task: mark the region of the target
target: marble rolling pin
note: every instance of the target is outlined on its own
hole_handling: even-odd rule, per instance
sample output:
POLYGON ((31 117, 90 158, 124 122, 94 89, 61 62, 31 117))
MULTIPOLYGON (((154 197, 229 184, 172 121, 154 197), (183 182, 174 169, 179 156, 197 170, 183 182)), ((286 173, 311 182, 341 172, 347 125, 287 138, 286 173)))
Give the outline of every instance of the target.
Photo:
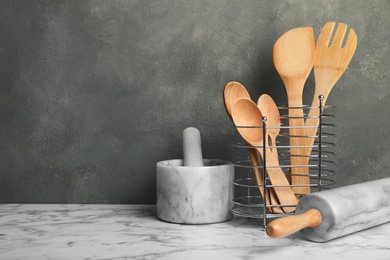
POLYGON ((309 240, 317 242, 323 242, 343 236, 365 229, 388 222, 390 221, 390 177, 382 179, 347 186, 309 194, 303 197, 297 205, 296 215, 279 218, 269 223, 266 229, 268 235, 275 238, 287 236, 300 230, 303 235, 309 240))
POLYGON ((183 147, 184 165, 187 166, 204 166, 203 162, 203 158, 201 144, 201 138, 200 133, 198 129, 194 127, 189 127, 183 130, 183 147))

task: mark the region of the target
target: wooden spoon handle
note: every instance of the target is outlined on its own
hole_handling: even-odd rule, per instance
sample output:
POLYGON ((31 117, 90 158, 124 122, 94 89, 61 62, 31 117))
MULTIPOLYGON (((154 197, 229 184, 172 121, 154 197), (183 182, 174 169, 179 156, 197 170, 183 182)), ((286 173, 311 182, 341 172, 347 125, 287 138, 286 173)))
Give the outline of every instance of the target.
POLYGON ((283 205, 290 205, 288 206, 283 206, 282 208, 285 213, 289 213, 295 211, 296 207, 297 201, 296 197, 286 177, 281 169, 282 168, 269 168, 267 169, 268 175, 269 177, 273 186, 272 188, 276 195, 280 204, 283 205))
POLYGON ((311 227, 315 227, 321 224, 322 220, 322 216, 320 212, 316 209, 308 209, 305 213, 297 215, 290 216, 284 217, 274 220, 268 224, 266 228, 266 232, 269 237, 275 238, 279 238, 287 236, 292 234, 304 228, 311 227))
MULTIPOLYGON (((272 187, 281 205, 292 205, 290 206, 286 206, 282 207, 283 211, 287 213, 295 211, 297 200, 291 187, 289 182, 288 182, 287 178, 281 168, 280 169, 276 148, 274 152, 271 152, 270 148, 266 148, 266 154, 267 170, 268 176, 272 185, 280 187, 272 187)), ((264 158, 263 152, 263 148, 257 148, 260 155, 264 158)))
MULTIPOLYGON (((267 200, 267 206, 271 204, 274 205, 279 203, 276 196, 275 192, 271 189, 270 188, 266 188, 266 197, 265 199, 264 192, 264 178, 263 171, 261 168, 255 167, 261 165, 258 152, 255 148, 250 148, 249 147, 248 152, 251 162, 254 167, 255 176, 257 185, 259 186, 259 191, 262 198, 267 200)), ((270 213, 274 213, 279 214, 284 213, 280 207, 267 207, 267 209, 270 213)))
MULTIPOLYGON (((315 92, 311 106, 311 107, 309 111, 308 116, 305 122, 307 136, 315 136, 317 132, 319 124, 319 120, 320 110, 319 108, 320 104, 319 97, 317 97, 321 94, 316 91, 315 92)), ((306 155, 310 155, 313 147, 312 148, 315 138, 307 138, 306 143, 308 147, 306 149, 306 155)), ((324 106, 328 97, 328 95, 323 95, 322 93, 323 97, 322 104, 324 106)))
MULTIPOLYGON (((310 163, 309 162, 310 156, 312 152, 313 146, 315 140, 314 136, 316 136, 320 120, 319 121, 320 112, 319 105, 320 107, 319 95, 320 95, 316 90, 313 99, 312 104, 308 114, 308 116, 305 122, 306 132, 306 136, 310 137, 305 139, 306 147, 305 153, 306 157, 306 164, 310 163)), ((324 106, 328 97, 328 94, 324 95, 323 96, 322 105, 324 106)))
POLYGON ((289 99, 288 101, 290 109, 289 110, 289 126, 290 140, 291 150, 290 148, 291 158, 290 156, 292 166, 291 171, 291 184, 295 186, 292 188, 297 197, 310 193, 310 186, 309 169, 305 165, 309 164, 306 157, 306 139, 307 133, 305 128, 304 115, 302 105, 302 96, 295 93, 289 95, 289 99))

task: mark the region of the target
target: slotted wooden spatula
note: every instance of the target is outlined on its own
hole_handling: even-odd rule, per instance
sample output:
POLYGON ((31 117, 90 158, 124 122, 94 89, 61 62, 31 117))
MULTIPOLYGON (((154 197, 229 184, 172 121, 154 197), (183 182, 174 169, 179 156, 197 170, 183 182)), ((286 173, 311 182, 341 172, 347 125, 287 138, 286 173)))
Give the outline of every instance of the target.
MULTIPOLYGON (((331 44, 330 41, 336 22, 328 22, 323 27, 318 38, 315 50, 314 74, 315 78, 315 92, 313 97, 312 106, 308 114, 308 118, 306 119, 305 126, 318 126, 319 122, 319 108, 314 108, 320 105, 318 97, 319 95, 323 95, 323 106, 325 104, 329 94, 333 87, 343 74, 345 71, 353 56, 357 45, 357 37, 355 31, 351 28, 343 46, 343 44, 347 30, 347 24, 339 23, 331 44)), ((307 136, 313 136, 316 134, 317 128, 307 128, 306 131, 307 136)), ((315 138, 309 138, 306 142, 307 146, 312 146, 315 138)), ((308 147, 306 151, 307 156, 311 154, 312 148, 308 147)))

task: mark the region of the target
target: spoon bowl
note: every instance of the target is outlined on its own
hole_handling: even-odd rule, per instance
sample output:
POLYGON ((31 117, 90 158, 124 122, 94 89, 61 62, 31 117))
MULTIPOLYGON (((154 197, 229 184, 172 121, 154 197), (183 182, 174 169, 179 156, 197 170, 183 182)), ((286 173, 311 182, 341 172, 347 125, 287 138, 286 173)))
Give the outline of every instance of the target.
POLYGON ((280 131, 280 125, 281 123, 279 110, 276 104, 272 98, 272 97, 266 94, 264 94, 259 97, 257 104, 259 108, 262 113, 267 119, 267 132, 270 137, 271 141, 271 146, 275 147, 276 145, 276 139, 280 131))
POLYGON ((232 106, 234 102, 235 101, 240 98, 245 98, 250 99, 250 95, 246 89, 241 83, 232 81, 228 83, 225 87, 224 92, 224 100, 225 108, 229 117, 232 119, 231 112, 232 106))

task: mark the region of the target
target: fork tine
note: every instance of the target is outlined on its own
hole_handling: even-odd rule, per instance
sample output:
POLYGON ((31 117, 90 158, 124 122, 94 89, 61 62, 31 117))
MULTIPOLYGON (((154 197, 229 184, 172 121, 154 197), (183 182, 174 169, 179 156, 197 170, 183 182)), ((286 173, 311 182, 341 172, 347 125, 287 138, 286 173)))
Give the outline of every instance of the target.
POLYGON ((356 48, 357 42, 357 37, 355 31, 351 28, 348 35, 347 39, 345 43, 344 48, 346 48, 350 49, 350 51, 354 52, 356 48))
POLYGON ((335 25, 335 22, 329 22, 325 24, 321 30, 320 34, 317 40, 317 46, 324 46, 328 47, 329 43, 332 33, 333 30, 335 25))
POLYGON ((340 48, 342 44, 345 34, 347 30, 347 25, 342 23, 340 23, 337 28, 333 41, 332 46, 334 47, 338 47, 340 48))
POLYGON ((343 67, 345 67, 346 68, 350 62, 355 51, 357 46, 357 37, 355 31, 351 28, 348 35, 347 39, 343 48, 344 56, 345 57, 343 67))

